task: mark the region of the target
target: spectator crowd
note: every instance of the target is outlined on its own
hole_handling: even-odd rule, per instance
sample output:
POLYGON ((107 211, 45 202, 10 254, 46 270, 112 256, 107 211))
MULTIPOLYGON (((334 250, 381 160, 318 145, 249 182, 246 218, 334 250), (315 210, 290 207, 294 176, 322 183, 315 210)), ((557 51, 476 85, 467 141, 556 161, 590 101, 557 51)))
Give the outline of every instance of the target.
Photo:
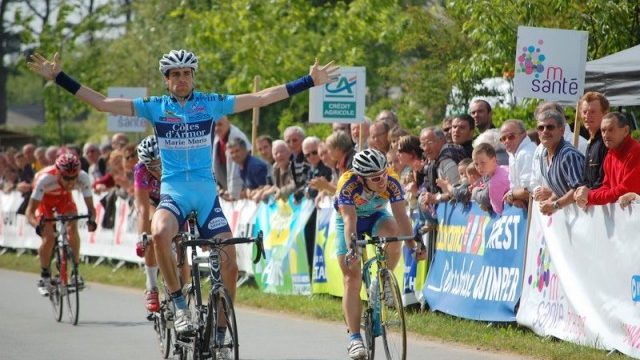
MULTIPOLYGON (((227 201, 242 199, 265 201, 271 197, 286 199, 293 193, 294 202, 306 197, 318 204, 333 197, 339 176, 350 168, 354 154, 361 148, 374 148, 386 154, 390 166, 404 187, 409 206, 420 214, 420 226, 428 227, 435 222, 435 208, 438 203, 449 201, 467 203, 474 200, 487 212, 501 214, 505 204, 526 208, 530 198, 536 200, 542 213, 550 214, 573 203, 581 207, 616 202, 621 197, 628 200, 637 198, 635 193, 640 193, 640 145, 632 139, 630 122, 622 112, 611 112, 606 97, 599 93, 589 92, 580 99, 578 113, 590 139, 579 138, 577 149, 573 144, 573 135, 561 106, 553 102, 540 103, 534 113, 535 129, 527 129, 523 120, 510 119, 495 127, 490 103, 480 98, 471 102, 467 113, 444 118, 440 126, 423 127, 417 136, 400 127, 397 116, 391 110, 384 110, 372 121, 367 119, 361 124, 334 123, 332 133, 325 139, 306 135, 303 128, 296 126, 286 127, 281 140, 266 135, 258 136, 254 150, 248 137, 225 117, 216 123, 213 138, 213 166, 220 196, 227 201)), ((28 203, 34 173, 52 164, 59 152, 71 152, 81 158, 82 168, 90 175, 94 190, 108 214, 118 196, 133 201, 133 169, 138 161, 135 143, 131 143, 125 134, 116 133, 109 144, 102 145, 87 143, 81 148, 75 145, 40 147, 28 144, 19 149, 9 148, 0 153, 0 187, 4 192, 19 191, 28 203)), ((113 215, 104 217, 102 227, 109 228, 114 223, 113 215)), ((626 206, 631 201, 621 201, 626 206)))

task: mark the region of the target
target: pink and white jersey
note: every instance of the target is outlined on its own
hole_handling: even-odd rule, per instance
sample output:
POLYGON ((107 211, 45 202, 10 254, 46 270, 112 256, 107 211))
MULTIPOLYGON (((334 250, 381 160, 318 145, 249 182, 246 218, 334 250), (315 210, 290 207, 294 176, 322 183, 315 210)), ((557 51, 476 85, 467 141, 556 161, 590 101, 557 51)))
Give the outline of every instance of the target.
POLYGON ((134 168, 134 188, 148 191, 151 202, 155 206, 159 203, 160 197, 160 187, 161 181, 153 176, 146 167, 143 163, 137 163, 134 168))
MULTIPOLYGON (((38 201, 41 201, 45 195, 52 196, 63 196, 69 192, 62 187, 59 181, 57 168, 53 165, 41 169, 35 176, 34 183, 34 188, 31 195, 31 198, 38 201)), ((81 170, 75 183, 74 189, 78 190, 82 193, 83 197, 92 197, 91 182, 88 174, 81 170)))

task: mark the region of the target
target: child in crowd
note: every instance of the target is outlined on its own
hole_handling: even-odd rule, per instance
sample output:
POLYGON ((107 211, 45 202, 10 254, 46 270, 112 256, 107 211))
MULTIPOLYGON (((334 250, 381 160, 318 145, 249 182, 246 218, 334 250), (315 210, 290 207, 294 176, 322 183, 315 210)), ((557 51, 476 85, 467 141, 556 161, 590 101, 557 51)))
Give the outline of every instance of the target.
POLYGON ((472 191, 472 199, 476 201, 484 211, 492 211, 500 215, 502 214, 504 205, 503 200, 504 195, 509 191, 510 185, 508 177, 508 170, 498 164, 496 156, 496 152, 492 145, 486 143, 482 143, 473 149, 473 161, 478 172, 482 177, 478 186, 475 186, 472 191))

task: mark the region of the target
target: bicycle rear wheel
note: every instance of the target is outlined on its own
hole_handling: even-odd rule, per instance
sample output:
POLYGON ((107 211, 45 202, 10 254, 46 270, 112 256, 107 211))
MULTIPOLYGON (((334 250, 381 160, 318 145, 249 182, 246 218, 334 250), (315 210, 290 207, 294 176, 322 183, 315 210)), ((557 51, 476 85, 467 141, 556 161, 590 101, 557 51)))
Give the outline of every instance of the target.
POLYGON ((382 298, 380 302, 382 329, 382 339, 387 359, 402 360, 406 360, 406 328, 403 305, 400 292, 397 281, 393 273, 387 269, 380 270, 379 279, 383 284, 382 290, 385 286, 389 286, 391 290, 391 298, 386 295, 384 290, 380 292, 382 298), (389 284, 384 284, 385 280, 389 284))
POLYGON ((232 359, 239 360, 239 350, 237 326, 235 313, 232 301, 227 289, 220 287, 209 300, 209 309, 207 323, 207 330, 205 333, 210 334, 210 346, 213 360, 222 359, 226 359, 219 355, 223 352, 228 352, 232 359), (217 327, 224 327, 221 325, 226 324, 225 340, 222 344, 217 342, 217 327), (217 309, 217 311, 212 311, 212 309, 217 309), (214 314, 220 314, 215 317, 214 314))
POLYGON ((79 283, 79 277, 77 265, 74 264, 72 248, 67 247, 65 252, 67 257, 67 268, 70 263, 71 272, 67 271, 69 276, 66 283, 66 301, 68 309, 68 313, 69 319, 72 325, 77 325, 79 317, 79 306, 80 308, 79 296, 80 290, 78 285, 79 283))

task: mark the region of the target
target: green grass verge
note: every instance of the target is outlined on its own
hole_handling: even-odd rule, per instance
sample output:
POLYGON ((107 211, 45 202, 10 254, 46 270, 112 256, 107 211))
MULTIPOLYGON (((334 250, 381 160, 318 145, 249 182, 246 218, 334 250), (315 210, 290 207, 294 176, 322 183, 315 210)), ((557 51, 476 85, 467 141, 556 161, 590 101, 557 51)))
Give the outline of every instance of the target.
MULTIPOLYGON (((470 321, 438 313, 422 312, 410 307, 406 313, 408 330, 429 339, 457 343, 483 350, 524 355, 541 359, 573 359, 577 360, 602 359, 629 359, 618 352, 607 357, 606 352, 557 340, 541 338, 525 328, 514 325, 489 326, 484 322, 470 321)), ((238 288, 236 303, 242 305, 274 311, 301 315, 307 317, 333 321, 343 321, 340 298, 325 295, 301 296, 288 296, 267 294, 263 293, 254 286, 250 285, 238 288)), ((141 267, 126 265, 113 272, 115 264, 105 263, 98 266, 82 263, 80 271, 86 281, 137 288, 143 289, 145 278, 141 267)), ((39 273, 39 261, 32 251, 19 256, 12 250, 0 256, 0 268, 39 273)))

